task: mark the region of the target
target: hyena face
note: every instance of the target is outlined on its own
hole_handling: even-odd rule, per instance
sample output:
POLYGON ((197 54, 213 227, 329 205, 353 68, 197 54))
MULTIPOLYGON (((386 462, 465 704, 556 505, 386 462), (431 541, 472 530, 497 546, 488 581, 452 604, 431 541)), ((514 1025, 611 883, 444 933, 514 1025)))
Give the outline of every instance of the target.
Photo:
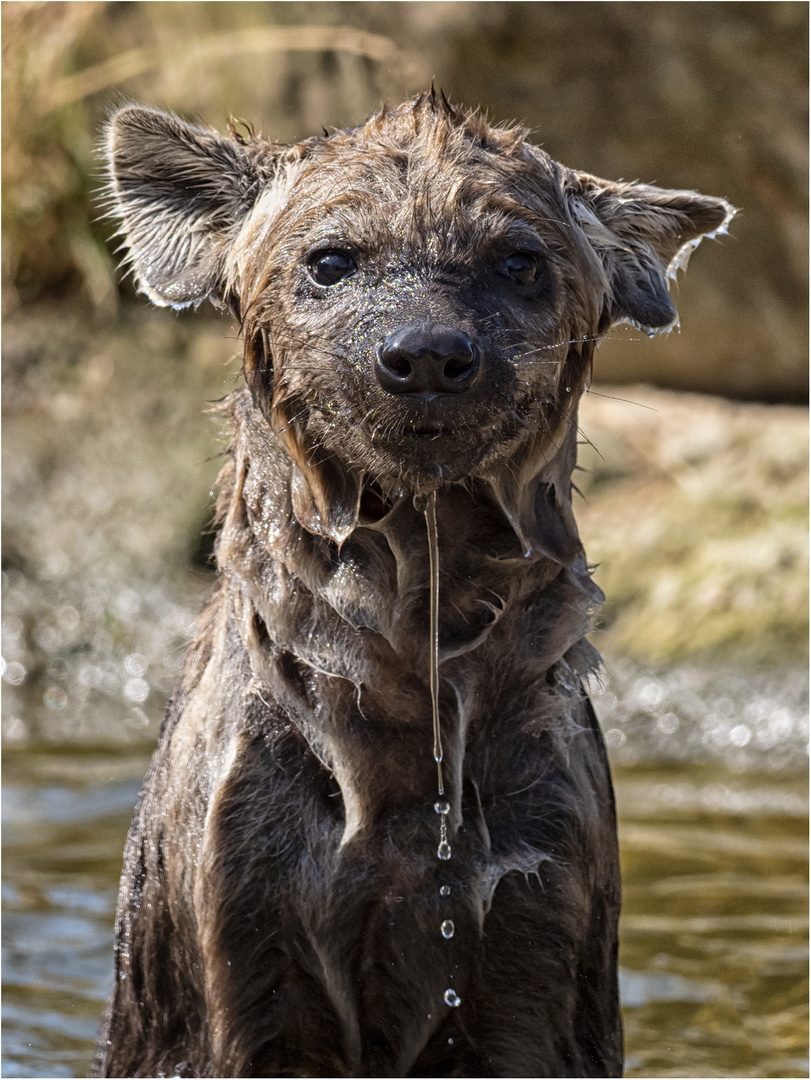
MULTIPOLYGON (((561 270, 567 237, 553 215, 533 213, 527 207, 541 201, 540 168, 531 161, 505 161, 461 138, 445 138, 439 147, 396 147, 397 153, 365 152, 362 135, 337 136, 324 161, 306 160, 292 184, 260 258, 251 253, 249 274, 240 283, 246 321, 263 330, 288 416, 306 408, 311 436, 332 453, 372 474, 415 486, 430 478, 457 479, 471 472, 496 451, 503 454, 527 423, 537 426, 537 403, 555 401, 561 375, 560 350, 553 347, 572 334, 565 315, 571 290, 561 270)), ((253 228, 264 228, 262 212, 254 214, 253 228)))
POLYGON ((594 341, 618 320, 652 329, 670 326, 676 318, 665 276, 701 236, 725 226, 731 210, 723 200, 632 184, 615 184, 564 168, 525 140, 525 130, 491 128, 479 113, 461 113, 432 94, 372 118, 365 126, 287 146, 235 135, 228 139, 150 109, 124 108, 114 118, 109 135, 113 190, 139 284, 157 303, 184 306, 209 298, 229 304, 241 320, 245 341, 245 372, 255 400, 276 431, 284 431, 302 466, 330 459, 387 487, 418 491, 468 476, 487 476, 528 444, 542 448, 571 410, 588 377, 594 341))

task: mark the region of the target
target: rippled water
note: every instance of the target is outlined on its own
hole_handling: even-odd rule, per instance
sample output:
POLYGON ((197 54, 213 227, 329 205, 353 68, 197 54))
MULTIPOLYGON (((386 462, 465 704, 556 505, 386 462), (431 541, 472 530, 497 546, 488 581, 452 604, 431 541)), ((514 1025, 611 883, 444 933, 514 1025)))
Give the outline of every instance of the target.
POLYGON ((627 1074, 631 1076, 807 1076, 807 811, 805 778, 764 774, 738 775, 720 766, 681 766, 673 768, 626 767, 617 770, 624 894, 621 942, 621 991, 626 1023, 627 1074))
POLYGON ((86 746, 60 747, 5 751, 3 770, 3 1075, 38 1077, 87 1076, 99 1015, 112 981, 112 928, 122 847, 147 755, 117 750, 100 752, 86 746))
MULTIPOLYGON (((807 782, 801 765, 806 723, 800 707, 802 677, 762 684, 736 715, 724 718, 717 696, 739 696, 726 676, 695 672, 635 673, 628 669, 597 697, 605 722, 614 750, 625 896, 621 940, 621 982, 629 1076, 807 1076, 807 782), (701 693, 704 715, 717 714, 721 729, 694 722, 701 693), (734 729, 744 722, 751 730, 745 745, 734 729), (671 742, 674 715, 684 742, 671 742)), ((85 1076, 89 1068, 96 1025, 112 978, 112 934, 116 889, 124 838, 152 743, 130 736, 129 742, 28 743, 7 749, 4 756, 3 947, 3 1076, 85 1076)), ((124 665, 120 693, 126 702, 124 665)))

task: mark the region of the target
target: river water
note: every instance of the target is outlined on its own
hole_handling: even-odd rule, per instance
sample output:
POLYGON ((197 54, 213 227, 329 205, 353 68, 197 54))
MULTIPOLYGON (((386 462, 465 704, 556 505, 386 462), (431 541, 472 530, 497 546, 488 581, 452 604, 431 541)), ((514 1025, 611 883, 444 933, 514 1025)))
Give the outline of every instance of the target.
MULTIPOLYGON (((781 679, 687 669, 653 672, 619 666, 608 685, 594 694, 613 758, 619 811, 624 894, 621 942, 621 984, 629 1076, 795 1077, 807 1075, 807 781, 802 758, 807 729, 803 673, 788 673, 781 679)), ((132 721, 133 699, 144 694, 145 660, 129 656, 119 671, 119 708, 108 698, 107 737, 21 736, 12 726, 4 755, 3 812, 3 1076, 62 1077, 87 1075, 98 1018, 111 985, 114 906, 125 834, 153 743, 155 718, 132 721)), ((64 701, 52 692, 48 709, 57 716, 64 701)), ((31 695, 48 695, 41 682, 31 695)))

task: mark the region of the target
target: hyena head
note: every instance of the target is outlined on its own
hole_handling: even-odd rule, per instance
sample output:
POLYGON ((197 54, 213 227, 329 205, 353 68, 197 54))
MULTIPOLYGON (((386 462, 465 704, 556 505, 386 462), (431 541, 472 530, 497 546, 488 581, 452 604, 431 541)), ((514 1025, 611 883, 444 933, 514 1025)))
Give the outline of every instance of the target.
POLYGON ((241 322, 245 343, 245 374, 256 405, 303 470, 319 509, 304 526, 340 539, 345 529, 327 505, 339 489, 357 491, 372 480, 386 491, 419 493, 462 478, 489 478, 528 460, 547 460, 560 449, 560 432, 573 430, 575 404, 589 376, 595 340, 622 320, 652 330, 670 327, 677 319, 666 281, 703 235, 723 229, 733 212, 725 200, 637 184, 609 182, 566 168, 526 141, 524 128, 491 126, 481 113, 457 110, 432 92, 392 110, 384 109, 363 125, 287 146, 233 131, 229 138, 152 109, 128 105, 115 113, 108 130, 111 190, 138 286, 157 304, 184 307, 209 299, 229 306, 241 322))

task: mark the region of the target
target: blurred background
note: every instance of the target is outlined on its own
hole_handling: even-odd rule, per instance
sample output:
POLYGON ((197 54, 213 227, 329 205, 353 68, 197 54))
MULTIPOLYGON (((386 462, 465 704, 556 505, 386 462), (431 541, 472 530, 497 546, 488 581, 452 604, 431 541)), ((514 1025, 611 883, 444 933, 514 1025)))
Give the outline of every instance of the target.
POLYGON ((807 5, 803 3, 263 3, 21 2, 3 3, 3 479, 4 1009, 3 1076, 86 1076, 98 1016, 109 987, 116 882, 129 818, 196 610, 211 583, 211 496, 223 434, 203 410, 238 384, 236 327, 220 314, 152 311, 117 271, 112 226, 99 210, 99 129, 113 106, 133 98, 224 129, 231 115, 282 141, 359 122, 383 101, 395 104, 435 81, 454 102, 485 105, 494 120, 523 120, 552 157, 592 173, 720 194, 742 209, 726 238, 703 244, 674 290, 682 331, 651 340, 632 330, 616 331, 597 352, 594 385, 583 404, 579 520, 587 550, 608 600, 594 638, 608 669, 594 696, 616 771, 625 888, 621 964, 630 1076, 807 1076, 807 234, 807 5))

